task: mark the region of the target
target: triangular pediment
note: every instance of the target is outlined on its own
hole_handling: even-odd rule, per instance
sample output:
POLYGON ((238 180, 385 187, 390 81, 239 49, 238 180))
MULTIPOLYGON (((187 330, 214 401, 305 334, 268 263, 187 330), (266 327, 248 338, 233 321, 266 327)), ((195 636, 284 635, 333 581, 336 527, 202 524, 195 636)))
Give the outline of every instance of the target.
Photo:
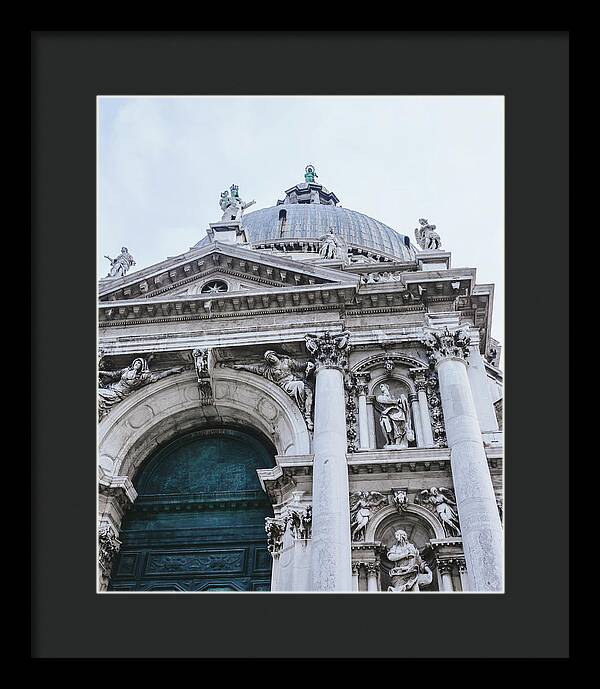
POLYGON ((204 296, 211 294, 244 292, 269 289, 284 290, 325 284, 338 285, 352 285, 358 282, 358 276, 337 269, 313 265, 287 258, 259 252, 240 246, 215 242, 120 278, 100 280, 99 301, 150 300, 204 296))

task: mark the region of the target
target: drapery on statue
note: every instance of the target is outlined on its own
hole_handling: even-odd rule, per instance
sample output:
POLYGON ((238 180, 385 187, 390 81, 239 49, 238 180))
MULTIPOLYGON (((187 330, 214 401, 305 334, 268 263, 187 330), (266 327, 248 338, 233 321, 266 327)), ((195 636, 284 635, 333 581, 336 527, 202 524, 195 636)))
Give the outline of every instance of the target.
POLYGON ((387 445, 397 446, 404 449, 408 447, 408 443, 414 441, 415 438, 410 419, 410 410, 408 400, 406 396, 402 394, 397 398, 393 397, 387 384, 383 383, 379 385, 382 394, 375 396, 375 405, 380 414, 380 425, 385 436, 387 445))
POLYGON ((312 361, 303 364, 288 356, 279 354, 272 350, 267 350, 264 355, 264 363, 253 365, 233 365, 232 368, 238 370, 245 370, 262 376, 276 384, 293 399, 303 415, 309 430, 313 429, 312 415, 313 391, 312 386, 308 380, 316 367, 312 361))
POLYGON ((219 204, 223 212, 221 222, 234 221, 240 221, 244 211, 255 203, 255 201, 244 203, 239 194, 239 187, 235 184, 231 186, 229 191, 227 190, 221 193, 219 204))
POLYGON ((344 238, 335 232, 334 228, 330 228, 326 234, 320 237, 321 245, 319 256, 326 259, 336 259, 347 260, 348 252, 347 244, 344 238))
POLYGON ((122 277, 127 273, 131 266, 135 265, 135 262, 133 258, 128 252, 127 247, 122 247, 120 255, 113 259, 108 256, 103 256, 111 262, 111 267, 107 277, 122 277))
POLYGON ((159 380, 173 374, 182 372, 185 367, 178 367, 156 372, 149 371, 148 363, 152 358, 152 356, 147 359, 140 357, 134 359, 130 366, 122 369, 112 371, 108 370, 99 370, 99 378, 103 381, 115 381, 106 383, 98 388, 98 415, 100 420, 108 413, 113 406, 124 399, 132 392, 148 384, 159 380))
POLYGON ((373 511, 387 500, 385 495, 376 491, 358 491, 350 495, 350 517, 351 537, 352 541, 364 540, 366 527, 373 511))
POLYGON ((435 511, 439 519, 442 524, 447 537, 460 536, 460 530, 456 505, 453 492, 450 489, 433 487, 422 491, 415 497, 416 504, 424 504, 431 509, 435 511))
POLYGON ((423 250, 436 250, 441 248, 441 239, 438 233, 436 231, 436 225, 429 225, 427 219, 418 219, 422 227, 414 229, 416 242, 423 250))
POLYGON ((431 583, 433 578, 432 571, 422 559, 416 546, 409 541, 406 532, 399 528, 394 534, 396 542, 387 552, 387 559, 395 564, 389 573, 392 585, 387 588, 389 592, 420 592, 420 586, 425 586, 431 583))

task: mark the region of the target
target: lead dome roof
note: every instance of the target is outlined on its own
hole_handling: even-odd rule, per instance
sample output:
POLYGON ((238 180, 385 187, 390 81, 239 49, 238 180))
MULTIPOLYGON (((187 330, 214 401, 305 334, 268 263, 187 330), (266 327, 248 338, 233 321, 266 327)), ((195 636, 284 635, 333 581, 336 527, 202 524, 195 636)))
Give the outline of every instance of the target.
MULTIPOLYGON (((344 237, 349 244, 392 255, 399 260, 410 261, 414 260, 416 252, 408 237, 398 232, 381 222, 362 213, 336 205, 338 201, 336 195, 321 185, 314 182, 304 182, 296 185, 286 191, 284 200, 278 201, 277 205, 244 214, 242 218, 242 226, 247 230, 249 241, 254 244, 268 241, 302 239, 319 239, 332 228, 338 234, 344 237)), ((203 246, 210 241, 206 237, 195 246, 203 246)))

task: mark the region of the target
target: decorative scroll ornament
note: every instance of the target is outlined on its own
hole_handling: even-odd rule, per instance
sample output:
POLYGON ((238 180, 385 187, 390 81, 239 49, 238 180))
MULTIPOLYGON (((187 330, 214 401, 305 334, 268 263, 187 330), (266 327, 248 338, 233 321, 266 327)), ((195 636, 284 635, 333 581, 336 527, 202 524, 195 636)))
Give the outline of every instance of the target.
POLYGON ((416 546, 408 540, 405 530, 397 529, 394 534, 396 542, 387 552, 387 559, 394 564, 389 573, 392 585, 387 588, 389 592, 419 592, 421 586, 425 586, 431 583, 433 579, 433 574, 426 562, 422 559, 416 546))
POLYGON ((200 405, 202 406, 213 403, 213 396, 211 380, 212 358, 212 351, 208 348, 195 348, 192 352, 198 383, 200 394, 200 405))
POLYGON ((407 510, 408 504, 408 490, 405 488, 400 489, 392 488, 392 503, 396 508, 398 512, 402 512, 407 510))
POLYGON ((317 370, 322 367, 337 368, 343 371, 347 368, 348 364, 347 358, 348 348, 348 344, 350 335, 347 331, 333 335, 328 331, 322 336, 310 334, 305 336, 307 350, 314 357, 317 370))
POLYGON ((294 538, 303 540, 310 539, 312 528, 312 508, 309 504, 304 510, 300 511, 291 508, 286 516, 286 524, 289 528, 291 533, 294 538))
POLYGON ((278 555, 282 546, 282 541, 286 526, 286 522, 285 518, 267 517, 265 519, 265 529, 267 536, 267 546, 268 550, 273 557, 278 555))
POLYGON ((264 363, 255 365, 233 365, 232 368, 236 370, 244 370, 264 377, 277 385, 294 400, 304 417, 309 430, 313 430, 312 411, 314 394, 312 384, 312 375, 316 365, 311 361, 303 364, 288 356, 279 354, 272 350, 267 350, 264 355, 264 363))
POLYGON ((116 370, 99 370, 99 376, 102 382, 98 390, 98 412, 99 420, 103 418, 115 404, 119 403, 135 390, 162 379, 170 375, 183 372, 184 367, 171 368, 163 371, 151 372, 149 366, 152 356, 147 359, 141 357, 135 358, 128 367, 116 370))
POLYGON ((110 261, 111 267, 107 276, 108 277, 122 277, 127 273, 131 266, 135 265, 135 261, 128 251, 127 247, 122 247, 120 255, 113 259, 105 255, 104 257, 110 261))
POLYGON ((221 193, 219 204, 223 213, 221 222, 240 222, 244 211, 255 203, 254 200, 247 203, 243 202, 239 195, 239 187, 233 183, 229 191, 227 190, 221 193))
POLYGON ((119 551, 121 546, 121 542, 117 537, 116 533, 111 526, 107 524, 100 525, 98 534, 99 544, 99 565, 101 574, 106 580, 110 579, 114 558, 119 551))
POLYGON ((423 250, 437 250, 441 248, 441 239, 439 235, 436 231, 436 226, 429 224, 427 219, 420 218, 419 222, 421 226, 414 230, 416 242, 423 250))
POLYGON ((441 331, 430 331, 422 341, 426 348, 430 362, 432 366, 447 358, 451 357, 465 359, 469 356, 470 338, 460 330, 450 331, 447 327, 441 331))
POLYGON ((444 529, 446 537, 460 536, 460 530, 455 497, 453 491, 447 488, 441 488, 433 487, 419 492, 415 497, 415 503, 424 505, 431 510, 435 512, 444 529))
POLYGON ((366 527, 373 513, 377 511, 387 499, 385 495, 376 491, 359 491, 350 494, 350 517, 351 537, 353 541, 357 541, 364 540, 365 536, 366 527))
POLYGON ((356 395, 358 390, 358 385, 357 380, 354 374, 348 374, 344 380, 346 407, 346 422, 347 444, 347 452, 352 453, 357 451, 357 442, 358 434, 356 429, 357 415, 356 395))

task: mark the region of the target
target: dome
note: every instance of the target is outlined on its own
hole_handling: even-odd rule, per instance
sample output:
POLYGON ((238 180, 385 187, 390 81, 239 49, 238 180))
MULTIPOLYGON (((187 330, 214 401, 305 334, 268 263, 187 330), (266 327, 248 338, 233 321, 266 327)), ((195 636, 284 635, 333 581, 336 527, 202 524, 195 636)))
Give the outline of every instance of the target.
MULTIPOLYGON (((338 206, 338 197, 324 187, 311 180, 288 189, 284 200, 279 202, 274 206, 246 213, 242 217, 242 226, 246 229, 249 241, 254 244, 272 241, 319 239, 331 229, 343 237, 349 245, 360 247, 390 255, 401 261, 413 261, 417 253, 407 237, 381 222, 359 212, 338 206)), ((206 245, 210 241, 206 238, 197 243, 197 247, 206 245)))

